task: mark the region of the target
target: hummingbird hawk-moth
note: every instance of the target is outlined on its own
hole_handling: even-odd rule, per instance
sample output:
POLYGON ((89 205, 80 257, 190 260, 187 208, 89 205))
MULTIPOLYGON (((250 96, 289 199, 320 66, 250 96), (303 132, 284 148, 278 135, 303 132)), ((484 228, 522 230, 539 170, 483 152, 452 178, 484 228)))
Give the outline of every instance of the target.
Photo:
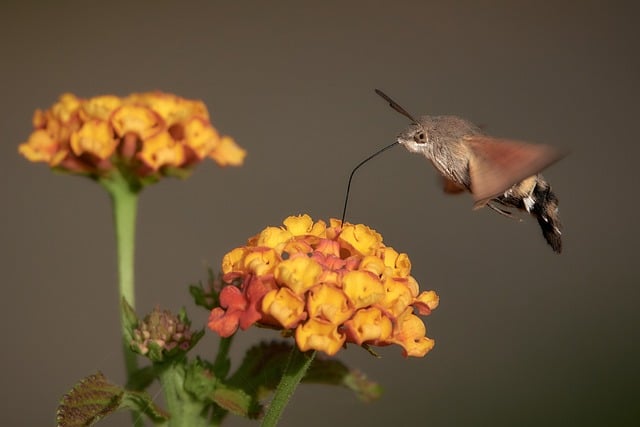
POLYGON ((397 144, 403 145, 408 151, 420 154, 430 161, 442 176, 444 191, 450 195, 467 191, 474 197, 474 210, 486 206, 503 215, 513 217, 510 208, 525 211, 537 219, 545 239, 555 252, 560 253, 562 249, 561 228, 558 212, 558 199, 548 183, 539 172, 562 157, 558 150, 548 145, 526 143, 509 139, 496 138, 485 134, 479 126, 457 116, 422 116, 416 119, 398 104, 377 88, 376 93, 386 100, 393 109, 411 120, 412 124, 398 135, 395 142, 374 154, 358 165, 352 172, 376 155, 397 144))

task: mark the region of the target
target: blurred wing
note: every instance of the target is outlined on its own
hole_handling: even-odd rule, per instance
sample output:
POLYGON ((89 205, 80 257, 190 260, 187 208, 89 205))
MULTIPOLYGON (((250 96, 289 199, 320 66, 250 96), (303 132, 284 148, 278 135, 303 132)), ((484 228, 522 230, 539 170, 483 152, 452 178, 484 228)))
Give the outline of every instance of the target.
POLYGON ((444 192, 448 194, 458 194, 462 192, 466 191, 466 188, 451 180, 443 176, 442 175, 442 180, 443 188, 444 192))
POLYGON ((515 184, 528 177, 536 174, 562 157, 559 151, 551 146, 539 144, 531 144, 517 141, 493 138, 486 136, 469 136, 464 139, 471 151, 472 155, 469 161, 469 170, 472 194, 475 202, 474 208, 479 208, 483 206, 491 199, 501 194, 515 184))

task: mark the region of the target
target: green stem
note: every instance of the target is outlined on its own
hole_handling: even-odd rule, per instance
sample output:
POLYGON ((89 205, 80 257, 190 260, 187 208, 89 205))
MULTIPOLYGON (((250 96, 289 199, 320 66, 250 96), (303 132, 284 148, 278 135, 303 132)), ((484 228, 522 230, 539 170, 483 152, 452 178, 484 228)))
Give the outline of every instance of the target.
POLYGON ((160 370, 159 379, 163 390, 167 408, 171 416, 168 423, 168 427, 204 427, 210 425, 205 414, 206 407, 203 403, 192 398, 188 392, 184 389, 185 369, 184 364, 179 361, 172 361, 164 369, 160 370))
POLYGON ((275 427, 283 412, 295 389, 305 375, 315 356, 316 351, 303 353, 294 345, 290 354, 281 380, 277 387, 273 398, 262 422, 262 427, 275 427))
POLYGON ((229 336, 231 337, 220 338, 218 352, 215 360, 213 366, 214 371, 216 375, 223 378, 227 375, 229 368, 229 360, 228 355, 234 335, 229 336))
MULTIPOLYGON (((119 308, 123 298, 135 310, 134 261, 135 235, 135 229, 138 195, 138 191, 132 189, 128 182, 121 174, 115 172, 107 178, 103 178, 99 181, 107 190, 111 197, 116 235, 119 285, 119 308)), ((120 309, 121 325, 123 340, 123 353, 127 377, 129 380, 138 367, 136 355, 130 350, 129 343, 125 340, 126 335, 125 330, 126 320, 124 310, 120 309)), ((134 423, 137 427, 143 425, 141 418, 134 413, 134 423)))

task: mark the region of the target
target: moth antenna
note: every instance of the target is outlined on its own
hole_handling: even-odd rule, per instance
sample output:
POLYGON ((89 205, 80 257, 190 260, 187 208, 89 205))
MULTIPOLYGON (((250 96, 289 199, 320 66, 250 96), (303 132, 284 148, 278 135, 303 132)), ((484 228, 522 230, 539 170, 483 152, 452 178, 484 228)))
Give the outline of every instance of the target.
POLYGON ((390 97, 380 90, 375 88, 375 92, 389 103, 390 107, 401 114, 410 119, 413 123, 418 124, 418 122, 415 118, 396 102, 390 98, 390 97))
POLYGON ((349 195, 352 179, 356 171, 363 165, 378 155, 389 149, 400 143, 398 143, 397 141, 379 150, 362 161, 354 168, 350 174, 348 181, 344 205, 341 222, 341 226, 343 226, 346 215, 348 201, 349 195))

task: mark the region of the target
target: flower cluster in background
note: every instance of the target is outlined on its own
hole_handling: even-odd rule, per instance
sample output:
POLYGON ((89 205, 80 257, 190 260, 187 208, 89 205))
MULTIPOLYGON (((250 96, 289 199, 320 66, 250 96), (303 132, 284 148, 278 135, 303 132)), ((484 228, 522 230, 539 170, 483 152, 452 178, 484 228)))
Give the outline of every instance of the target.
POLYGON ((421 318, 414 314, 427 315, 438 306, 438 297, 434 291, 419 292, 418 282, 410 275, 411 264, 408 256, 384 245, 380 234, 362 224, 355 225, 331 219, 328 227, 324 221, 315 222, 307 215, 289 217, 283 221, 284 227, 268 227, 248 241, 247 245, 235 249, 225 255, 222 265, 224 286, 219 295, 220 306, 213 309, 210 315, 208 327, 224 337, 234 334, 239 327, 245 329, 256 323, 294 332, 297 345, 301 351, 318 350, 332 356, 347 343, 381 346, 396 344, 402 347, 404 356, 422 357, 434 346, 434 341, 426 336, 426 328, 421 318))
POLYGON ((20 145, 19 152, 30 161, 47 163, 52 167, 71 172, 100 176, 105 175, 116 166, 124 166, 130 174, 140 177, 155 177, 166 174, 179 174, 175 171, 186 170, 208 156, 222 166, 242 165, 246 152, 227 136, 221 136, 211 124, 206 106, 200 101, 190 100, 162 92, 137 93, 122 98, 111 95, 96 96, 85 100, 69 93, 65 94, 48 110, 36 110, 33 120, 34 129, 27 142, 20 145))
POLYGON ((167 310, 161 310, 157 307, 141 321, 136 321, 137 325, 129 332, 131 336, 130 343, 131 349, 135 352, 148 357, 154 361, 162 361, 166 356, 181 352, 186 352, 199 340, 202 335, 199 331, 195 333, 190 329, 191 323, 182 310, 178 316, 173 314, 167 310))

